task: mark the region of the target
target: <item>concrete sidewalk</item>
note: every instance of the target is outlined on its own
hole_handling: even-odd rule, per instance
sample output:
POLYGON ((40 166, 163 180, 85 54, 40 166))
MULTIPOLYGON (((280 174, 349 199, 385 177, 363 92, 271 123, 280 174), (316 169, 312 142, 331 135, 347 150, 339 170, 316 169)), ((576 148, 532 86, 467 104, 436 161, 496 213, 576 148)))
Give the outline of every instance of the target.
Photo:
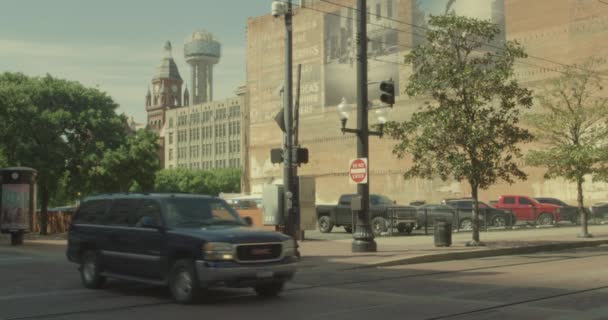
POLYGON ((379 252, 371 253, 351 253, 351 239, 331 240, 308 240, 300 242, 300 249, 302 256, 302 268, 328 268, 337 270, 358 268, 388 266, 484 257, 554 251, 608 244, 608 225, 589 226, 590 232, 594 238, 584 239, 576 238, 580 228, 554 228, 510 230, 487 232, 481 232, 480 239, 487 245, 483 247, 467 247, 466 244, 472 237, 471 232, 462 232, 453 234, 451 247, 434 247, 434 236, 410 236, 382 237, 376 238, 379 252))

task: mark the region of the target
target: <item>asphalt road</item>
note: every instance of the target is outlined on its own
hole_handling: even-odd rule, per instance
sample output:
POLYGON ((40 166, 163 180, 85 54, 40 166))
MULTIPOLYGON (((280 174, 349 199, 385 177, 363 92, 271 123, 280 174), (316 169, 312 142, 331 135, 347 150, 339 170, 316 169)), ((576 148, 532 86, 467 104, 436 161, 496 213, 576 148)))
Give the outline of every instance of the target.
POLYGON ((0 319, 221 319, 460 319, 608 319, 608 247, 521 256, 487 258, 376 269, 346 270, 348 266, 327 268, 323 265, 301 269, 298 276, 281 297, 273 299, 259 299, 249 290, 220 290, 211 292, 207 300, 198 305, 186 306, 173 304, 166 289, 111 280, 103 290, 88 290, 81 287, 75 265, 65 262, 63 246, 29 244, 17 249, 1 244, 0 249, 0 319))

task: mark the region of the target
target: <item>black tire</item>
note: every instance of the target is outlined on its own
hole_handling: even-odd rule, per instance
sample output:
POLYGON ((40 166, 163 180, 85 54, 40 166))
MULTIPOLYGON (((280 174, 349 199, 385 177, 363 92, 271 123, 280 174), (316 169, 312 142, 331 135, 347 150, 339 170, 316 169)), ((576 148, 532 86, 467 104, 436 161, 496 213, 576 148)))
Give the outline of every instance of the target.
POLYGON ((541 213, 538 218, 537 220, 537 224, 540 225, 552 225, 553 223, 553 217, 551 214, 547 213, 541 213))
POLYGON ((398 232, 400 233, 404 233, 411 234, 413 229, 413 226, 405 224, 399 224, 397 227, 398 232))
POLYGON ((318 218, 318 228, 320 232, 325 233, 330 233, 332 230, 334 226, 334 225, 329 216, 322 216, 318 218))
POLYGON ((374 235, 375 236, 379 236, 383 233, 387 232, 387 220, 382 217, 377 217, 373 219, 372 219, 371 223, 372 231, 374 235))
POLYGON ((459 225, 459 230, 472 230, 473 224, 471 219, 467 218, 464 218, 460 220, 459 225))
POLYGON ((258 296, 263 297, 274 297, 278 296, 283 289, 285 283, 281 282, 275 282, 273 283, 266 284, 255 286, 254 289, 258 296))
POLYGON ((24 234, 23 232, 14 232, 10 234, 11 245, 14 246, 21 245, 23 244, 24 234))
POLYGON ((353 230, 352 226, 344 226, 345 231, 348 233, 352 233, 353 231, 353 230))
POLYGON ((102 288, 106 281, 106 278, 100 275, 101 271, 100 269, 99 262, 98 253, 93 250, 87 250, 82 254, 81 259, 80 271, 81 281, 84 287, 90 289, 97 289, 102 288))
POLYGON ((491 226, 496 227, 506 227, 507 225, 507 220, 505 216, 494 216, 491 221, 491 226))
POLYGON ((199 301, 202 294, 199 286, 198 279, 193 262, 187 259, 179 260, 174 263, 171 269, 169 277, 169 287, 172 297, 177 303, 184 304, 191 304, 199 301))

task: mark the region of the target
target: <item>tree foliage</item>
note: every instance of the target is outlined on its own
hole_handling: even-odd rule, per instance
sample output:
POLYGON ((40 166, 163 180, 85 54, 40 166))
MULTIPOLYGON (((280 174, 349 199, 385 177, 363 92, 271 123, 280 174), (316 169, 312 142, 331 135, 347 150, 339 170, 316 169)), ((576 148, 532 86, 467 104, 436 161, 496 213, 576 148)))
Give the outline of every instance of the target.
POLYGON ((531 140, 531 134, 518 126, 521 109, 529 108, 532 103, 531 91, 521 87, 513 78, 513 65, 516 59, 526 57, 524 49, 515 42, 507 42, 499 49, 485 45, 492 42, 500 32, 499 26, 489 22, 450 14, 442 16, 431 16, 429 22, 430 30, 426 33, 427 42, 413 49, 405 58, 406 63, 412 64, 414 69, 406 90, 409 95, 433 99, 413 114, 410 120, 398 123, 394 122, 387 124, 387 134, 398 141, 392 152, 401 158, 411 156, 414 165, 405 172, 405 178, 418 177, 463 180, 469 183, 475 200, 473 244, 479 244, 478 189, 486 189, 501 179, 510 183, 516 179, 526 179, 526 174, 517 167, 516 159, 522 155, 518 145, 531 140))
POLYGON ((570 66, 564 70, 563 75, 556 79, 544 93, 538 97, 540 112, 528 116, 526 122, 534 128, 534 132, 539 141, 545 148, 541 150, 534 150, 529 153, 526 158, 528 164, 546 168, 545 179, 562 178, 577 183, 578 203, 582 226, 582 236, 588 236, 587 219, 585 215, 582 186, 585 181, 585 176, 589 175, 597 179, 606 179, 608 174, 608 109, 608 99, 599 97, 602 79, 596 70, 600 60, 592 58, 579 67, 570 66))
POLYGON ((101 192, 127 192, 131 190, 144 191, 149 191, 153 190, 154 186, 155 173, 160 169, 160 164, 157 152, 158 148, 157 137, 154 133, 146 129, 140 129, 135 134, 131 135, 126 139, 125 143, 114 149, 106 149, 102 157, 91 170, 90 176, 94 191, 101 192))
POLYGON ((156 175, 155 184, 155 190, 158 192, 176 192, 213 195, 217 196, 221 193, 234 193, 240 191, 241 170, 237 169, 216 169, 212 171, 187 169, 182 168, 176 169, 167 169, 159 171, 156 175))
POLYGON ((92 188, 88 178, 91 168, 95 166, 102 157, 105 150, 115 148, 124 140, 126 117, 118 116, 115 111, 118 106, 108 95, 96 89, 84 87, 80 83, 55 78, 49 75, 42 77, 28 77, 19 73, 0 73, 0 121, 4 124, 0 129, 0 139, 8 164, 12 166, 18 165, 31 167, 38 170, 38 185, 42 215, 42 232, 46 231, 46 215, 49 202, 63 183, 69 194, 75 194, 77 189, 84 193, 92 188), (63 182, 67 174, 69 182, 63 182))

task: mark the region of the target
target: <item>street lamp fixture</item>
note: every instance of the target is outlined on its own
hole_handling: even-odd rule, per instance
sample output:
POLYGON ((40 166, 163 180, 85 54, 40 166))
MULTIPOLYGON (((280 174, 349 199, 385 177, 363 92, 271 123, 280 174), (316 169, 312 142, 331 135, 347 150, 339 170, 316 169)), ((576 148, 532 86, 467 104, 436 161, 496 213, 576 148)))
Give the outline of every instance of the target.
MULTIPOLYGON (((388 115, 389 107, 387 106, 373 107, 372 103, 368 101, 368 105, 366 111, 375 110, 374 112, 380 131, 368 131, 368 135, 373 136, 377 136, 382 138, 383 134, 384 125, 388 120, 388 115)), ((340 103, 337 108, 338 115, 342 125, 341 130, 343 134, 347 133, 351 133, 360 134, 361 130, 359 129, 345 128, 353 108, 350 104, 348 104, 346 99, 343 97, 340 103)))
POLYGON ((346 124, 349 118, 352 111, 352 106, 348 104, 345 98, 343 97, 340 104, 338 105, 337 109, 338 115, 342 125, 342 132, 344 133, 346 129, 346 124))

